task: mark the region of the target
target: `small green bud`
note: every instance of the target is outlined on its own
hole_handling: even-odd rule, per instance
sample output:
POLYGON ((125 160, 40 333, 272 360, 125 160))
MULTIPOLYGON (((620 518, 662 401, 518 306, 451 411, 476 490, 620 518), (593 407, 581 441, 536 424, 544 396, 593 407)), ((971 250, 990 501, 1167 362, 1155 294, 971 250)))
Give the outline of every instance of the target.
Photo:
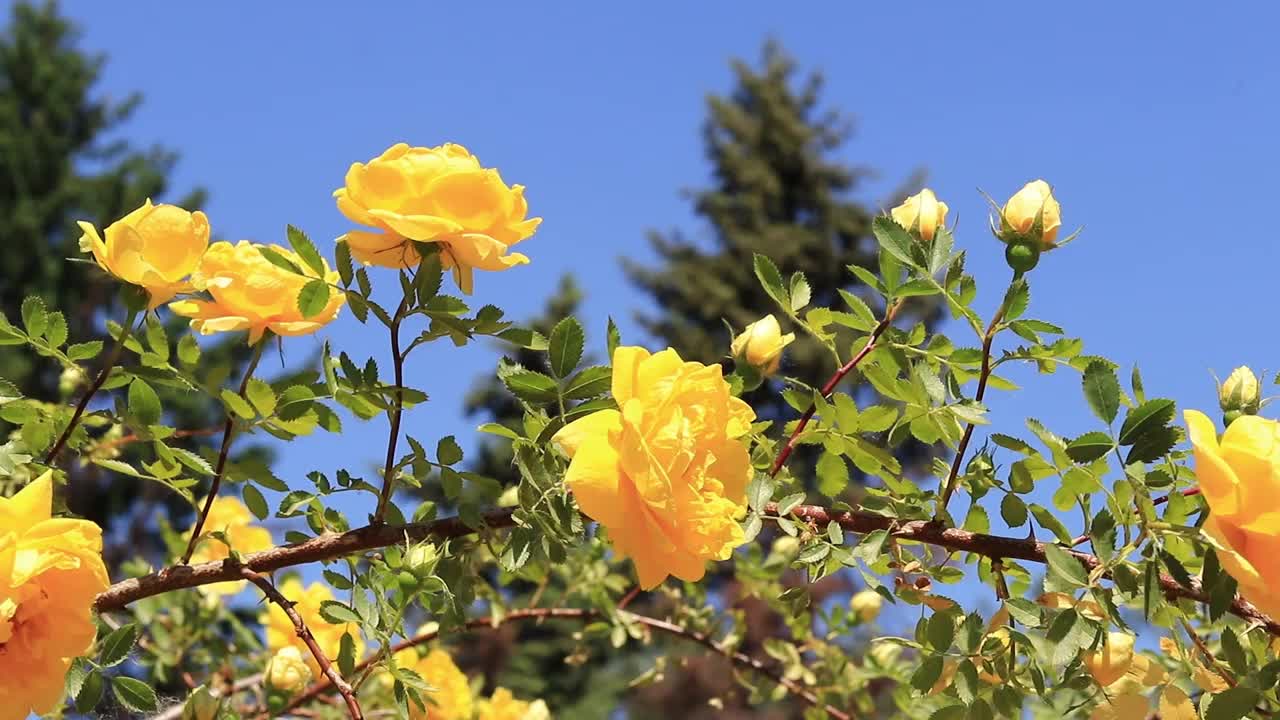
POLYGON ((1261 407, 1261 388, 1258 378, 1248 366, 1240 366, 1234 370, 1219 387, 1220 408, 1225 412, 1224 421, 1229 426, 1228 415, 1233 420, 1242 415, 1256 415, 1261 407))
POLYGON ((410 547, 405 553, 402 567, 414 577, 421 579, 433 575, 439 559, 439 554, 435 545, 429 542, 424 542, 410 547))
POLYGON ((1041 249, 1032 243, 1020 241, 1007 244, 1005 254, 1008 265, 1017 273, 1026 273, 1036 267, 1041 253, 1041 249))
POLYGON ((192 691, 182 710, 182 720, 216 720, 221 706, 221 700, 212 695, 207 686, 201 685, 192 691))

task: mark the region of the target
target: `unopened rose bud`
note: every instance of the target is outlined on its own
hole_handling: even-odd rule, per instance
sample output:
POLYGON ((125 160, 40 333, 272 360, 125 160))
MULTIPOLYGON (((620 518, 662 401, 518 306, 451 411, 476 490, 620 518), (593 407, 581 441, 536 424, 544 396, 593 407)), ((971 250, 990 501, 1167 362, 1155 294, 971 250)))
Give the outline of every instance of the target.
POLYGON ((300 652, 295 646, 286 646, 277 651, 275 655, 269 660, 264 670, 264 674, 268 686, 273 689, 292 696, 304 690, 312 680, 312 672, 302 657, 300 652))
POLYGON ((879 668, 888 668, 894 665, 902 653, 902 646, 892 642, 876 642, 872 646, 868 653, 868 657, 874 661, 879 668))
POLYGON ((424 542, 410 547, 404 555, 403 566, 415 576, 420 578, 430 576, 434 572, 439 556, 438 550, 432 543, 424 542))
POLYGON ((64 397, 69 396, 85 383, 86 379, 85 373, 77 367, 68 367, 64 369, 59 378, 59 393, 64 397))
POLYGON ((864 590, 856 593, 850 598, 850 608, 862 623, 874 621, 880 612, 883 602, 882 597, 876 592, 872 590, 864 590))
POLYGON ((914 233, 924 241, 932 241, 937 229, 944 226, 948 208, 946 204, 939 201, 933 191, 926 188, 908 198, 901 204, 889 211, 892 219, 904 228, 914 233))
POLYGON ((213 696, 207 687, 202 685, 193 690, 183 708, 182 715, 182 720, 216 720, 220 709, 221 700, 213 696))
POLYGON ((1257 415, 1261 405, 1261 393, 1260 384, 1257 377, 1249 367, 1242 366, 1235 369, 1219 387, 1220 406, 1224 413, 1224 424, 1229 425, 1236 419, 1243 415, 1257 415))
POLYGON ((787 557, 792 557, 798 552, 800 544, 797 538, 783 534, 774 540, 772 546, 772 552, 780 556, 787 557))
POLYGON ((1029 240, 1044 251, 1055 247, 1061 223, 1061 206, 1053 196, 1051 186, 1043 180, 1036 180, 1027 184, 1007 201, 1000 212, 1001 223, 998 234, 1005 242, 1016 244, 1018 240, 1029 240))
POLYGON ((779 323, 774 316, 770 314, 750 324, 731 343, 731 352, 737 361, 746 363, 762 375, 767 376, 773 374, 778 369, 783 349, 795 340, 794 333, 782 334, 779 323))

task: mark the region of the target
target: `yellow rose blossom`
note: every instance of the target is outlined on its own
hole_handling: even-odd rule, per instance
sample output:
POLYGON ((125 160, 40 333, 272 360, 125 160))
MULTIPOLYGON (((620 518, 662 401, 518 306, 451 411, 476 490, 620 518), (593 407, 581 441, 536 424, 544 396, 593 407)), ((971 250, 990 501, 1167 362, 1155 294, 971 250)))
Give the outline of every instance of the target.
MULTIPOLYGON (((320 615, 320 607, 326 601, 335 599, 329 587, 316 581, 305 587, 296 577, 290 577, 277 588, 285 598, 294 603, 294 607, 310 630, 326 657, 336 658, 340 650, 341 638, 344 633, 350 633, 354 642, 355 657, 363 656, 364 645, 358 627, 353 623, 332 625, 320 615)), ((297 649, 314 676, 319 676, 320 668, 304 643, 297 635, 295 627, 284 610, 272 603, 259 618, 265 627, 268 649, 274 652, 291 646, 297 649)))
POLYGON ((902 203, 890 211, 891 218, 905 229, 916 231, 925 242, 932 240, 938 228, 944 227, 948 208, 946 204, 939 201, 932 190, 925 188, 918 193, 909 197, 902 203))
POLYGON ((324 274, 317 274, 290 250, 277 245, 269 247, 306 272, 304 276, 276 266, 266 259, 255 244, 242 241, 234 245, 224 241, 213 244, 204 255, 193 278, 196 287, 208 291, 213 300, 184 300, 172 303, 170 307, 176 314, 191 318, 191 326, 203 334, 249 330, 249 344, 256 343, 267 330, 283 336, 296 336, 314 333, 335 318, 345 301, 345 294, 332 291, 324 308, 311 317, 304 317, 298 308, 298 294, 311 279, 322 279, 332 285, 339 283, 339 275, 324 262, 324 274))
MULTIPOLYGON (((192 563, 220 561, 229 557, 231 548, 241 555, 265 550, 272 546, 272 539, 269 530, 253 525, 254 517, 240 500, 231 496, 220 496, 214 499, 204 526, 205 537, 201 540, 191 558, 192 563), (206 535, 219 530, 231 544, 230 548, 221 540, 206 535)), ((199 586, 201 591, 211 595, 233 595, 242 590, 247 581, 230 581, 199 586)))
POLYGON ((298 647, 287 646, 279 649, 268 662, 264 670, 264 675, 268 686, 292 696, 302 692, 312 680, 312 672, 298 647))
POLYGON ((421 657, 413 647, 394 654, 397 666, 413 670, 435 690, 422 693, 426 704, 425 710, 410 702, 409 720, 471 720, 474 701, 468 680, 447 652, 438 648, 434 648, 421 657))
POLYGON ((1096 650, 1084 653, 1083 659, 1085 667, 1100 685, 1107 686, 1121 679, 1129 670, 1134 660, 1134 648, 1135 638, 1127 633, 1117 632, 1110 632, 1096 650))
POLYGON ((497 687, 490 698, 480 700, 477 704, 476 720, 549 720, 550 714, 544 702, 540 700, 530 702, 517 699, 507 688, 497 687))
POLYGON ((1042 232, 1040 240, 1045 250, 1056 246, 1056 240, 1061 224, 1061 206, 1053 195, 1051 186, 1043 180, 1036 180, 1028 183, 1008 200, 1001 210, 1001 227, 1003 232, 1027 235, 1033 232, 1036 217, 1040 214, 1042 223, 1042 232))
POLYGON ((91 223, 81 221, 77 222, 83 233, 79 241, 81 252, 91 252, 99 266, 121 280, 144 288, 150 296, 148 308, 154 309, 180 292, 190 291, 192 285, 187 281, 209 244, 210 230, 207 218, 201 211, 191 212, 169 204, 152 205, 149 198, 143 205, 106 228, 105 239, 91 223))
MULTIPOLYGON (((1150 701, 1144 694, 1151 689, 1167 683, 1169 679, 1168 674, 1162 667, 1144 655, 1137 653, 1132 655, 1127 669, 1118 679, 1105 686, 1104 698, 1093 710, 1089 720, 1146 720, 1150 711, 1150 701)), ((1166 701, 1162 698, 1162 707, 1166 701)), ((1175 700, 1177 696, 1169 696, 1175 700)))
POLYGON ((1198 411, 1186 411, 1185 418, 1194 452, 1197 479, 1211 513, 1204 523, 1204 531, 1222 547, 1218 554, 1223 566, 1237 581, 1241 594, 1269 615, 1280 618, 1280 594, 1274 590, 1280 586, 1280 422, 1246 414, 1233 421, 1219 441, 1214 424, 1208 417, 1198 411))
POLYGON ((738 519, 745 510, 745 487, 752 473, 748 453, 742 440, 755 416, 748 404, 732 396, 719 366, 683 361, 672 348, 652 355, 644 348, 623 346, 613 353, 612 394, 620 409, 598 411, 565 426, 553 438, 572 459, 565 478, 583 512, 605 527, 616 550, 634 562, 642 589, 652 589, 671 575, 691 582, 703 578, 707 560, 725 560, 745 539, 738 519))
POLYGON ((795 333, 782 334, 780 326, 776 318, 770 314, 748 325, 731 343, 731 351, 735 358, 750 365, 763 375, 771 375, 778 370, 784 348, 795 340, 795 333))
POLYGON ((110 585, 102 557, 102 530, 95 524, 86 520, 51 517, 53 490, 52 473, 47 471, 10 498, 0 498, 0 720, 22 720, 32 713, 43 715, 53 712, 62 698, 65 675, 73 658, 88 652, 97 633, 91 609, 96 596, 110 585))
POLYGON ((872 590, 864 590, 856 593, 850 598, 850 607, 854 614, 863 622, 869 622, 875 619, 881 611, 883 600, 879 594, 872 590))
POLYGON ((451 269, 462 292, 471 294, 474 270, 498 271, 529 262, 525 255, 509 252, 509 247, 533 235, 542 219, 526 219, 528 210, 522 185, 507 186, 496 169, 482 167, 477 158, 461 145, 449 144, 428 148, 398 143, 367 163, 353 163, 345 177, 345 186, 333 192, 340 212, 353 222, 375 230, 351 230, 338 240, 348 244, 354 257, 365 264, 402 268, 416 265, 420 258, 411 241, 438 243, 443 266, 451 269))

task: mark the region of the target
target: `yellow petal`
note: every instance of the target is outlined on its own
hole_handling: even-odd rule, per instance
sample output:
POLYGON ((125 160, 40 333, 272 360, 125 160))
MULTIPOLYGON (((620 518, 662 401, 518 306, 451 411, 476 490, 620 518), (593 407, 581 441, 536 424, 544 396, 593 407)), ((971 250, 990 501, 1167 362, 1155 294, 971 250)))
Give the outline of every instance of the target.
POLYGON ((611 432, 615 432, 621 429, 621 416, 617 410, 603 410, 589 414, 572 422, 560 429, 552 438, 552 442, 559 445, 568 457, 573 458, 582 442, 592 436, 606 436, 611 432))
POLYGON ((0 527, 3 531, 23 535, 31 528, 41 522, 50 519, 52 506, 52 471, 46 471, 10 498, 0 498, 0 527))
POLYGON ((624 523, 619 495, 619 485, 621 481, 621 471, 618 454, 611 445, 607 436, 593 434, 585 437, 573 458, 565 475, 564 482, 573 493, 578 504, 584 514, 609 527, 624 523))
POLYGON ((1203 493, 1213 513, 1226 517, 1237 516, 1242 510, 1238 489, 1238 483, 1235 473, 1222 457, 1214 424, 1208 417, 1198 411, 1188 410, 1184 414, 1196 461, 1196 475, 1203 493))

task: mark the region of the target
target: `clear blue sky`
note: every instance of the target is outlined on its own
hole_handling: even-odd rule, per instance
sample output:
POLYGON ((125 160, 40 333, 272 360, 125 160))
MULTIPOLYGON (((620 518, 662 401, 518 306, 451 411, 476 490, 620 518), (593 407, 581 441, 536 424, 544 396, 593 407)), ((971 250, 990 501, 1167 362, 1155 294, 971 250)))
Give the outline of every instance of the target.
MULTIPOLYGON (((913 168, 927 168, 930 184, 951 207, 989 312, 1007 275, 999 247, 986 232, 986 207, 977 187, 1003 199, 1028 180, 1043 176, 1056 186, 1067 226, 1086 225, 1078 243, 1046 257, 1032 276, 1033 316, 1054 321, 1124 367, 1142 360, 1148 393, 1212 410, 1212 369, 1223 375, 1238 363, 1279 367, 1274 290, 1280 70, 1272 47, 1280 13, 1273 4, 1239 3, 1217 12, 1192 3, 881 3, 793 4, 784 15, 778 3, 374 3, 85 3, 65 6, 84 25, 84 46, 110 53, 102 89, 115 95, 141 89, 147 98, 126 132, 131 139, 181 150, 175 188, 206 185, 213 228, 224 238, 281 241, 285 222, 305 227, 322 246, 349 227, 330 199, 350 162, 369 158, 394 142, 465 144, 512 182, 526 184, 531 210, 546 221, 522 248, 533 264, 501 274, 478 274, 475 301, 497 303, 518 318, 535 312, 563 272, 573 271, 587 291, 588 340, 599 350, 606 313, 620 318, 627 341, 642 340, 629 314, 645 303, 624 280, 618 257, 652 257, 642 237, 647 229, 677 227, 705 237, 678 191, 709 179, 698 134, 706 95, 730 89, 729 57, 757 58, 763 40, 774 36, 806 67, 825 71, 827 103, 857 118, 857 134, 839 158, 881 171, 856 197, 877 206, 913 168)), ((407 418, 409 432, 426 439, 457 432, 465 443, 474 424, 459 416, 461 396, 476 374, 493 366, 493 354, 442 349, 414 356, 408 379, 434 398, 407 418)), ((1022 434, 1022 418, 1034 414, 1065 435, 1094 429, 1074 373, 1039 379, 1025 372, 1026 392, 990 399, 998 428, 1022 434)), ((385 420, 350 424, 340 441, 325 435, 285 450, 279 471, 294 484, 311 468, 373 465, 383 453, 385 420)), ((385 338, 347 316, 328 332, 338 346, 382 348, 385 338)), ((302 358, 318 340, 288 340, 294 358, 302 358)), ((974 344, 959 324, 945 327, 961 344, 974 344)))

